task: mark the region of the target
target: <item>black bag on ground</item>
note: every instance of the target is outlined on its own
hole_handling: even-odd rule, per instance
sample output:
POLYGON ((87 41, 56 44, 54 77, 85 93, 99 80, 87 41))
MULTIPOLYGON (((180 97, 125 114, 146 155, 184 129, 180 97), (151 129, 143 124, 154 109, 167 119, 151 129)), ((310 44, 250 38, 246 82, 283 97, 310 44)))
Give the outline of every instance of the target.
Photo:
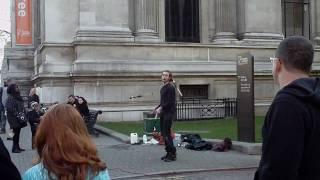
POLYGON ((202 150, 211 150, 212 148, 212 144, 210 142, 202 140, 199 134, 184 134, 186 135, 181 135, 181 138, 183 142, 188 142, 189 144, 185 146, 185 148, 193 150, 201 151, 202 150))
POLYGON ((211 150, 212 148, 212 144, 210 142, 202 140, 194 140, 193 142, 185 146, 185 148, 193 150, 201 151, 202 150, 211 150))
POLYGON ((186 142, 191 143, 196 140, 200 140, 201 141, 202 140, 199 134, 184 134, 186 135, 181 135, 181 138, 182 142, 186 142))

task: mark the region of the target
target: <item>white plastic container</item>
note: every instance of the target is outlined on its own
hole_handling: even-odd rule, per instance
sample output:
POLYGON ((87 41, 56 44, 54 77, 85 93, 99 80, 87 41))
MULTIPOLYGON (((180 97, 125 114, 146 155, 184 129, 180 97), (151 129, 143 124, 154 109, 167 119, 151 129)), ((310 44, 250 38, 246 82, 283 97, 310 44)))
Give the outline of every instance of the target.
POLYGON ((175 138, 173 140, 174 146, 180 146, 181 142, 181 134, 179 134, 175 133, 175 138))
POLYGON ((133 144, 137 144, 138 142, 138 134, 136 133, 130 133, 130 143, 133 144))
POLYGON ((147 137, 144 133, 143 138, 143 143, 146 144, 147 142, 147 137))

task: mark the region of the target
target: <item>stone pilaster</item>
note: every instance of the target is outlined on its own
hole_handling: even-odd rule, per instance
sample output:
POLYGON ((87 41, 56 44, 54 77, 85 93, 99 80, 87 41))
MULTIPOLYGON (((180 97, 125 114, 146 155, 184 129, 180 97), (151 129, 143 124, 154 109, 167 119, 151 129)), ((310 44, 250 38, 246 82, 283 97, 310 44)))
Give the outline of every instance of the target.
POLYGON ((237 26, 236 9, 236 0, 216 0, 215 3, 215 15, 216 29, 215 34, 213 37, 213 41, 216 42, 227 42, 225 43, 231 42, 237 40, 236 37, 237 26))
POLYGON ((34 48, 27 48, 13 47, 9 44, 5 46, 4 51, 4 67, 2 67, 1 78, 5 80, 8 79, 12 79, 20 86, 22 95, 27 95, 28 92, 30 87, 32 87, 31 77, 33 74, 33 69, 34 65, 33 60, 33 54, 34 48))
POLYGON ((160 41, 159 36, 159 1, 157 0, 135 0, 135 31, 134 33, 136 42, 158 42, 160 41))
POLYGON ((282 24, 282 16, 281 1, 277 0, 270 0, 266 1, 262 0, 237 0, 237 14, 238 20, 239 38, 248 43, 259 43, 263 44, 268 43, 277 43, 283 39, 282 24))

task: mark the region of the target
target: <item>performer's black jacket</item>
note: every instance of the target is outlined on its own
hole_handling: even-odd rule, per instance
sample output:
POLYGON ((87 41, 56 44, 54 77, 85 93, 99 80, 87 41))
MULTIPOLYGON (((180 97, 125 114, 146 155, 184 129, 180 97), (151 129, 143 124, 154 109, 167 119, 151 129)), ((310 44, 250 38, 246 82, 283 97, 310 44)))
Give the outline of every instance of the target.
POLYGON ((164 114, 175 114, 176 112, 176 97, 175 88, 173 84, 171 83, 167 83, 161 88, 160 93, 160 105, 162 109, 161 110, 161 114, 160 116, 164 114))
POLYGON ((266 116, 262 131, 263 142, 262 149, 262 156, 258 170, 255 175, 255 180, 320 180, 320 78, 303 78, 294 81, 280 90, 277 94, 266 116))

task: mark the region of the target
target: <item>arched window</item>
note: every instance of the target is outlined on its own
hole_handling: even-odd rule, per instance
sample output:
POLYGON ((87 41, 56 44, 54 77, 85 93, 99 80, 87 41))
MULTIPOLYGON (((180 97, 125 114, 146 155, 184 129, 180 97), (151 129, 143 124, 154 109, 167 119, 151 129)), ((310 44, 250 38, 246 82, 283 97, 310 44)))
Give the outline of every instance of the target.
POLYGON ((199 0, 165 0, 165 24, 166 42, 200 42, 199 33, 199 0))
POLYGON ((307 37, 305 38, 310 38, 310 5, 309 0, 282 0, 283 18, 283 25, 284 33, 285 37, 296 35, 301 35, 307 37))

